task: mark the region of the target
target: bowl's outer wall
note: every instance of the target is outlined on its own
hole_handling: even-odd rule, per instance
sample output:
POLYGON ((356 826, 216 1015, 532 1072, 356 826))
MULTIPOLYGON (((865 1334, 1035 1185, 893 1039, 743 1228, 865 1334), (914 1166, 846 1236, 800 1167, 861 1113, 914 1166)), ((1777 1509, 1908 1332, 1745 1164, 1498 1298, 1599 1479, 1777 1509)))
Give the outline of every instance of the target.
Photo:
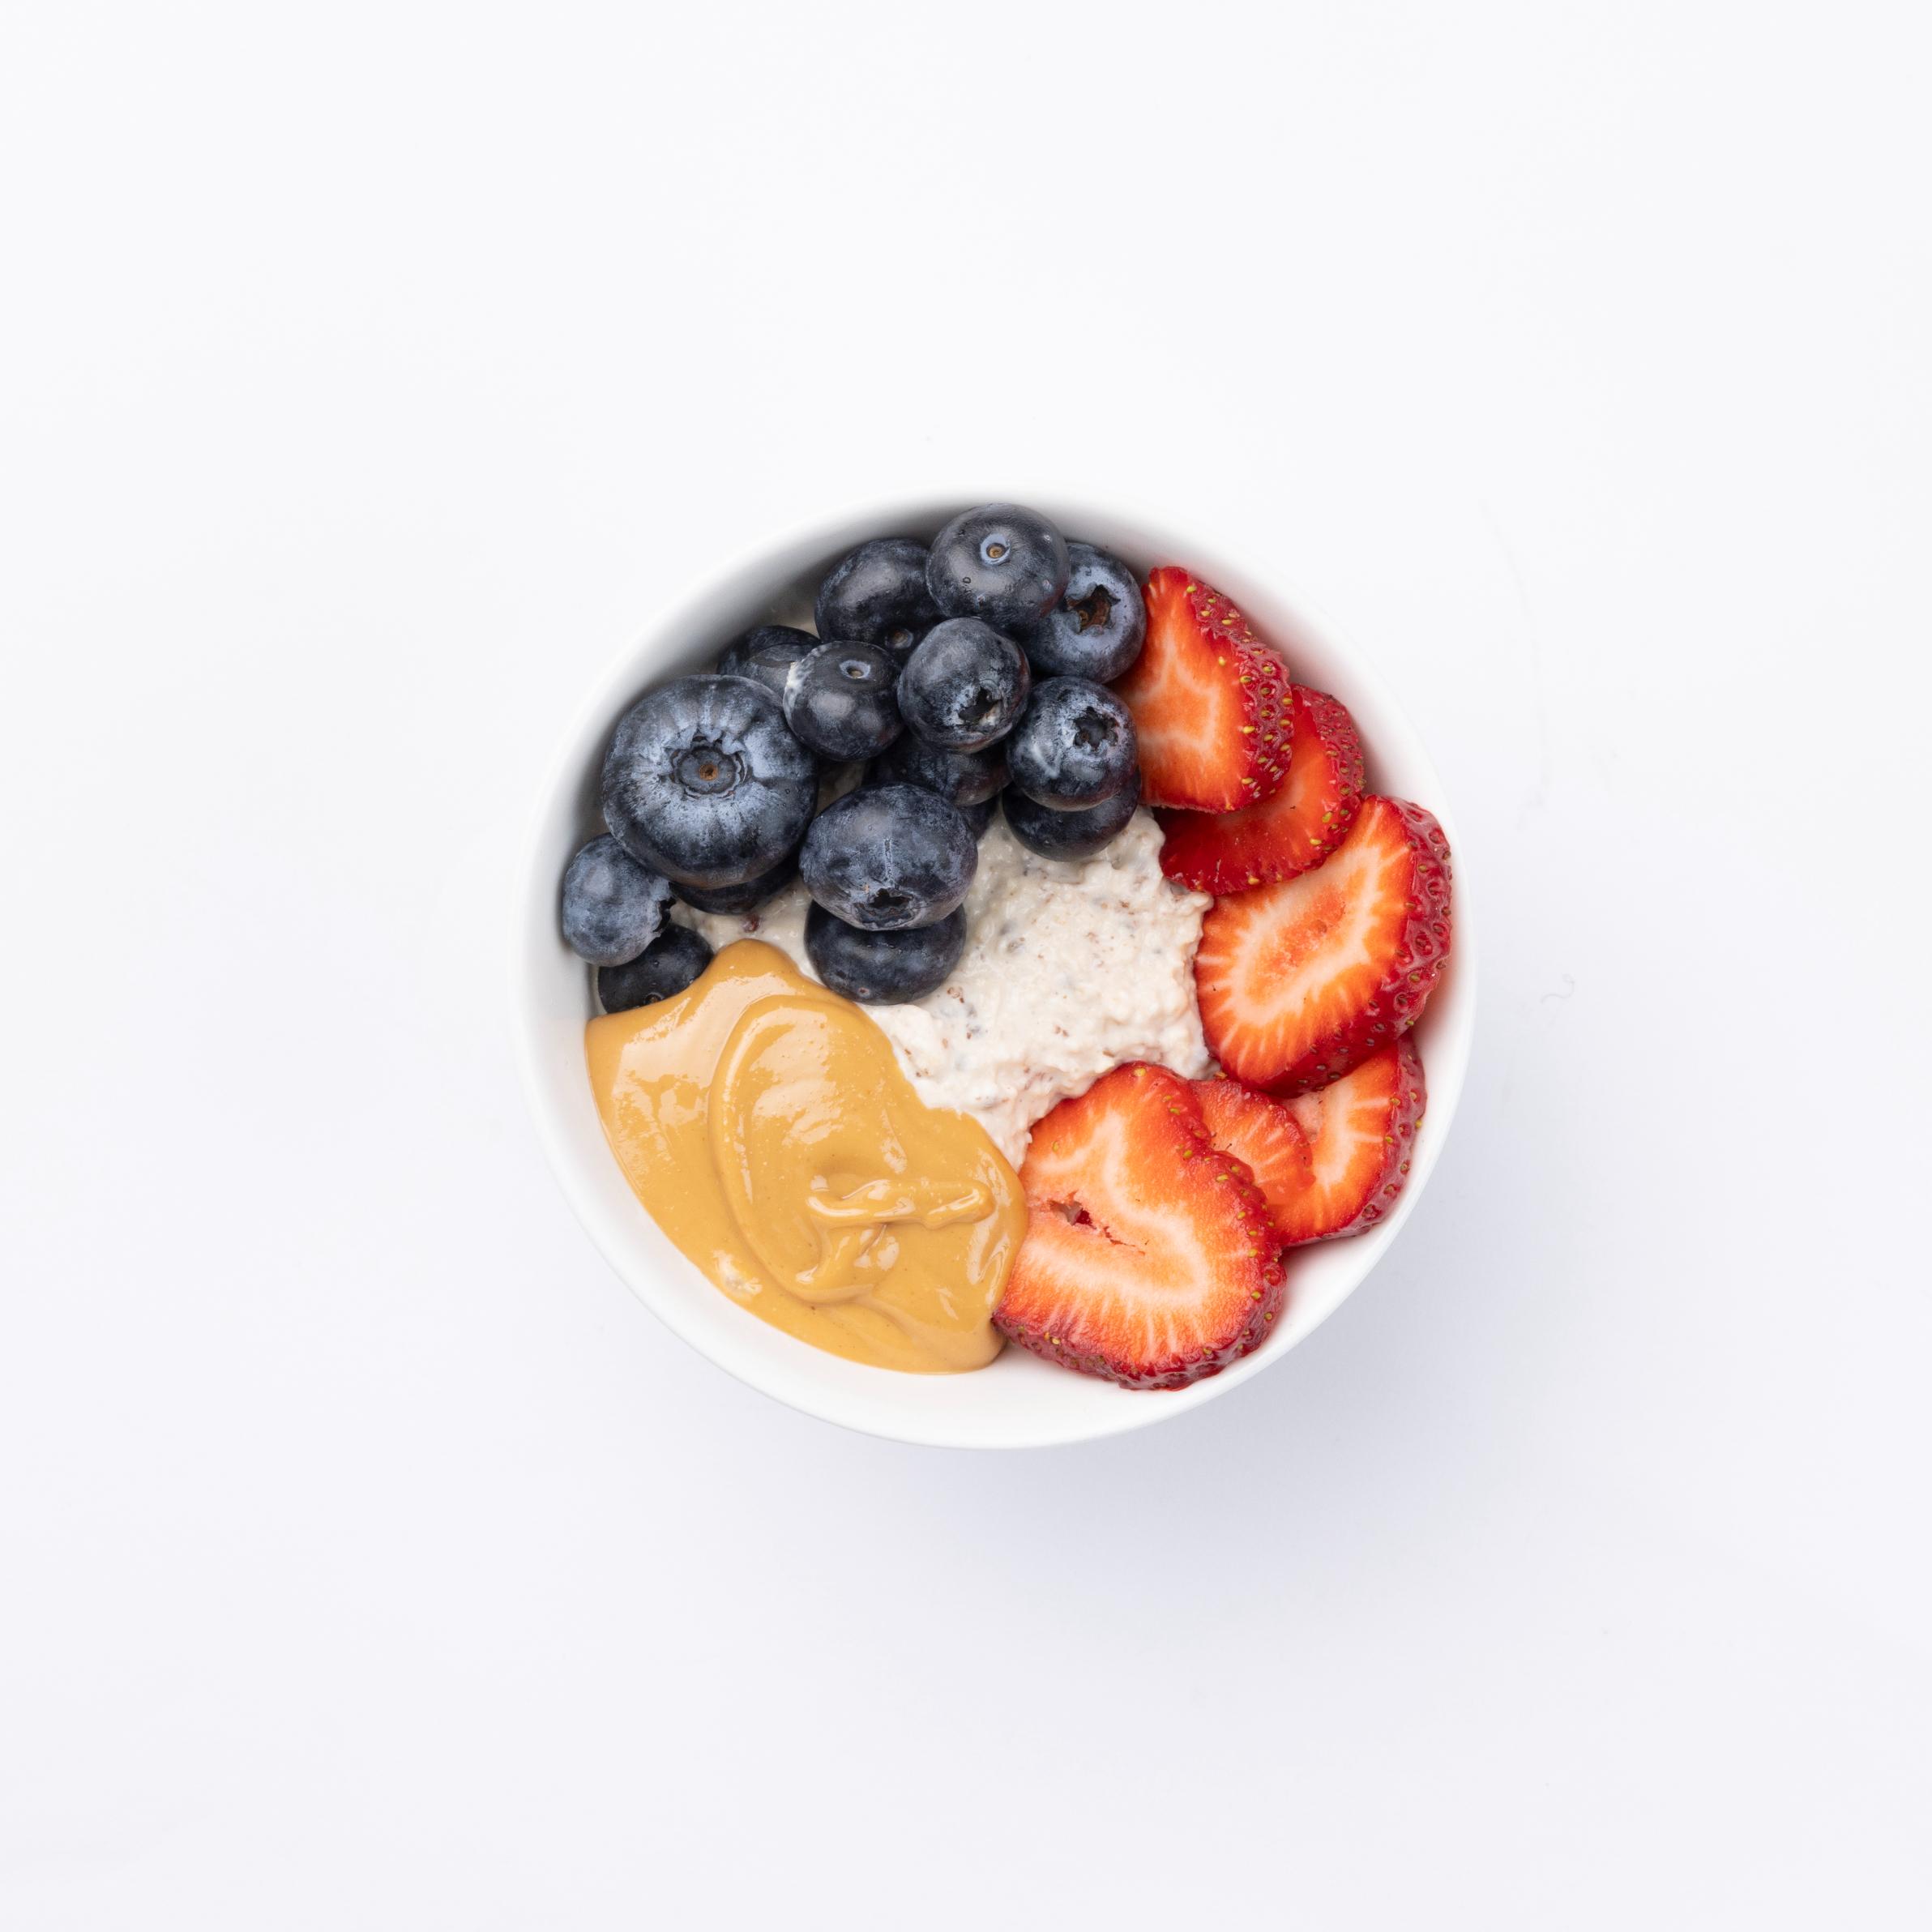
POLYGON ((1430 1088, 1408 1186, 1395 1212, 1371 1233, 1297 1251, 1290 1259, 1289 1306, 1265 1345, 1231 1368, 1180 1391, 1135 1392, 1060 1370, 1016 1349, 974 1374, 925 1378, 861 1367, 810 1349, 750 1316, 717 1291, 673 1247, 632 1194, 607 1149, 586 1075, 582 1031, 592 1011, 588 973, 559 937, 557 900, 562 872, 571 852, 602 828, 596 796, 603 750, 618 716, 647 686, 665 677, 705 668, 732 635, 758 622, 808 622, 815 584, 845 551, 874 535, 902 534, 927 539, 968 498, 878 506, 819 524, 758 552, 669 611, 610 669, 566 739, 541 795, 519 873, 512 933, 512 994, 519 1062, 544 1149, 576 1214, 617 1272, 678 1336, 740 1378, 801 1410, 857 1430, 909 1442, 954 1447, 1032 1447, 1093 1438, 1156 1422, 1226 1393, 1279 1359, 1329 1316, 1371 1270, 1419 1199, 1447 1132, 1462 1087, 1474 1031, 1475 964, 1467 868, 1440 781, 1417 735, 1371 667, 1326 618, 1268 571, 1224 557, 1171 522, 1094 504, 1029 497, 1071 534, 1115 552, 1139 571, 1180 561, 1216 583, 1287 656, 1297 681, 1334 692, 1361 724, 1372 788, 1424 803, 1442 820, 1455 857, 1455 944, 1451 964, 1416 1030, 1430 1088))

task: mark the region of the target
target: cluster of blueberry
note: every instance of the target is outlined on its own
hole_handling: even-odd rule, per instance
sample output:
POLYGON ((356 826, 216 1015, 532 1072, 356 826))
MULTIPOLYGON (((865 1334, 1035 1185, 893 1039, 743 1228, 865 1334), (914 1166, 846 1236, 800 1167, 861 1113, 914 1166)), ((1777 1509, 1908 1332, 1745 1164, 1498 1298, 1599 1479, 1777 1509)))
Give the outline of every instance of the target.
POLYGON ((671 896, 707 913, 747 913, 800 875, 812 899, 805 942, 819 978, 848 998, 874 1002, 916 999, 944 982, 965 945, 964 903, 997 796, 1014 837, 1042 856, 1074 860, 1099 852, 1125 827, 1141 796, 1135 732, 1126 705, 1109 688, 1139 657, 1147 622, 1139 580, 1118 558, 1064 537, 1048 519, 1019 506, 993 503, 961 514, 928 546, 897 537, 867 542, 838 563, 820 587, 814 610, 818 633, 765 625, 732 642, 713 673, 684 677, 648 693, 620 720, 603 767, 601 801, 609 832, 575 855, 563 881, 563 930, 574 950, 598 968, 601 1002, 612 1012, 671 996, 701 973, 711 952, 700 936, 665 920, 671 896), (858 788, 840 792, 831 775, 858 760, 868 767, 858 788))

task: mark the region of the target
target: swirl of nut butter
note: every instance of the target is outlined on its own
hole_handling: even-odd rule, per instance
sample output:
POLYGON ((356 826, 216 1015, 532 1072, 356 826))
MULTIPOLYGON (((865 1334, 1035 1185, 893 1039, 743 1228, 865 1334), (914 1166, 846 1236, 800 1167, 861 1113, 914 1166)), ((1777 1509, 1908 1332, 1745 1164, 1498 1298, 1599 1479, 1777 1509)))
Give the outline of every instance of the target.
POLYGON ((841 1002, 782 994, 758 1000, 738 1016, 720 1054, 708 1096, 708 1133, 723 1192, 743 1239, 780 1286, 809 1304, 823 1306, 853 1300, 874 1289, 899 1259, 898 1227, 914 1226, 934 1231, 986 1219, 997 1206, 990 1188, 969 1176, 905 1172, 908 1122, 895 1121, 868 1075, 868 1061, 891 1049, 866 1020, 841 1002), (768 1085, 783 1078, 767 1071, 773 1058, 794 1066, 788 1088, 798 1125, 786 1143, 807 1151, 816 1137, 846 1176, 870 1154, 870 1176, 836 1191, 823 1169, 811 1174, 801 1207, 818 1237, 816 1257, 801 1267, 757 1199, 758 1162, 748 1139, 758 1112, 762 1068, 768 1085), (840 1107, 851 1109, 850 1119, 835 1118, 840 1107))

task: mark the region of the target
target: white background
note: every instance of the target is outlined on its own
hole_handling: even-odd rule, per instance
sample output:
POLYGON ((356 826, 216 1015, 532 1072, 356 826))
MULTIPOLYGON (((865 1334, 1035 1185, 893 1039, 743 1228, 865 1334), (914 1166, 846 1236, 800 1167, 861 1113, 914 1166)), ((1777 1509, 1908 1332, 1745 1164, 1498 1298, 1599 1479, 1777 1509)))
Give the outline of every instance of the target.
POLYGON ((11 4, 0 10, 0 844, 6 937, 0 956, 0 1925, 56 1929, 1112 1926, 1897 1927, 1926 1922, 1932 1691, 1925 742, 1932 609, 1927 49, 1911 5, 1293 5, 1275 8, 11 4), (1223 1403, 1090 1449, 1002 1456, 924 1452, 841 1434, 750 1394, 673 1341, 592 1253, 542 1167, 510 1069, 503 955, 510 860, 548 754, 595 674, 667 599, 760 533, 900 489, 983 497, 1014 484, 1130 496, 1298 579, 1376 659, 1429 741, 1458 810, 1485 948, 1473 1081, 1433 1186, 1386 1266, 1306 1348, 1223 1403))

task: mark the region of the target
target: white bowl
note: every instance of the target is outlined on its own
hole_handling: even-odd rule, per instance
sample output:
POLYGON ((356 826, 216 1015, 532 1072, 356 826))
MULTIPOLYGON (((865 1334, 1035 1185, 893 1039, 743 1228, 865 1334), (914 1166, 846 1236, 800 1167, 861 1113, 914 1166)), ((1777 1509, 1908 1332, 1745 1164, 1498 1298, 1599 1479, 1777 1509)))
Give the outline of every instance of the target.
POLYGON ((746 1383, 802 1411, 860 1430, 912 1443, 960 1447, 1029 1447, 1098 1438, 1163 1421, 1224 1395, 1279 1361, 1333 1312, 1387 1252, 1428 1181, 1455 1112, 1471 1048, 1476 994, 1472 921, 1456 830, 1436 772, 1410 724, 1362 655, 1263 560, 1226 557, 1196 536, 1096 503, 1028 498, 1069 533, 1110 549, 1143 572, 1161 562, 1184 562, 1228 593, 1263 634, 1286 651, 1296 680, 1335 693, 1353 712, 1366 746, 1370 787, 1425 804, 1443 823, 1457 862, 1453 959, 1416 1029, 1429 1087, 1408 1185, 1395 1211, 1370 1233, 1298 1250, 1290 1257, 1287 1307, 1264 1345, 1227 1370, 1178 1391, 1134 1391, 1062 1370, 1014 1348, 981 1371, 947 1377, 908 1374, 853 1364, 811 1348, 754 1319, 707 1282, 661 1233, 629 1187, 605 1143, 586 1072, 583 1029, 593 1012, 589 972, 561 941, 558 912, 560 878, 571 853, 602 829, 596 794, 603 751, 618 716, 652 683, 704 667, 733 635, 759 622, 808 622, 815 584, 840 555, 872 536, 930 536, 969 499, 890 502, 833 518, 758 549, 656 621, 609 669, 566 739, 541 793, 520 872, 513 933, 513 1002, 521 1069, 542 1145, 573 1208, 604 1255, 644 1303, 688 1344, 746 1383))

